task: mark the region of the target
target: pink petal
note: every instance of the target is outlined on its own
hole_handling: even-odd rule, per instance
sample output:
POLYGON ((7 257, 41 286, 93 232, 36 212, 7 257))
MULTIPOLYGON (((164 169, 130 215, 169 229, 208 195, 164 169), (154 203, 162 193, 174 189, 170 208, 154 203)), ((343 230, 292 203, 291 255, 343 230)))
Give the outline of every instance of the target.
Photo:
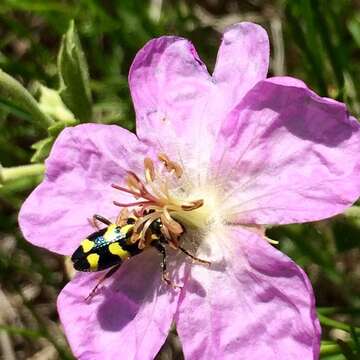
POLYGON ((214 86, 204 64, 200 60, 192 44, 188 41, 177 37, 167 36, 149 41, 137 54, 131 67, 129 75, 129 82, 137 118, 137 134, 143 139, 152 144, 160 150, 170 150, 175 147, 185 145, 189 136, 191 140, 193 130, 204 110, 205 105, 214 86), (178 137, 182 139, 181 144, 178 145, 178 137))
POLYGON ((278 251, 257 235, 237 226, 224 232, 221 240, 215 236, 210 240, 213 254, 221 254, 221 259, 214 260, 210 269, 199 265, 192 265, 191 275, 186 284, 186 289, 180 301, 176 322, 185 355, 187 360, 216 359, 246 359, 291 360, 318 359, 320 340, 320 329, 315 310, 314 298, 311 286, 304 272, 286 256, 278 251))
POLYGON ((344 105, 333 100, 319 97, 298 80, 289 78, 272 78, 260 83, 253 88, 223 124, 218 140, 219 150, 213 156, 214 175, 228 193, 224 200, 232 221, 243 223, 272 224, 312 221, 329 217, 341 212, 360 196, 360 126, 354 118, 349 117, 344 105))
POLYGON ((229 27, 224 33, 222 43, 219 50, 216 64, 213 75, 214 80, 221 89, 221 93, 225 95, 225 99, 228 103, 229 108, 235 106, 250 89, 258 82, 266 78, 268 70, 270 50, 269 45, 269 40, 266 31, 260 26, 256 24, 247 22, 243 22, 229 27))
POLYGON ((77 359, 84 360, 102 359, 107 360, 119 359, 134 360, 142 360, 153 359, 165 341, 171 325, 178 301, 178 292, 174 291, 161 281, 159 257, 154 251, 149 251, 133 258, 122 266, 119 271, 109 278, 89 302, 83 301, 96 284, 99 274, 79 274, 63 289, 58 299, 58 309, 63 326, 73 352, 77 359))
POLYGON ((209 152, 216 146, 215 140, 222 121, 233 107, 256 82, 266 77, 269 54, 269 45, 266 33, 260 26, 248 23, 240 23, 227 30, 220 48, 213 78, 208 73, 205 66, 199 58, 192 44, 184 39, 176 37, 163 37, 152 40, 138 53, 130 69, 129 82, 137 119, 137 133, 140 138, 153 145, 157 152, 166 152, 173 160, 185 163, 191 170, 208 167, 209 152))
POLYGON ((117 126, 88 124, 65 129, 60 135, 56 142, 46 163, 46 172, 45 179, 32 193, 23 204, 19 216, 19 224, 26 239, 34 244, 62 254, 70 255, 76 248, 82 239, 94 231, 88 220, 96 213, 114 220, 120 209, 112 204, 112 200, 129 201, 120 192, 110 188, 113 182, 122 182, 126 171, 130 170, 140 173, 146 149, 138 140, 134 134, 117 126))

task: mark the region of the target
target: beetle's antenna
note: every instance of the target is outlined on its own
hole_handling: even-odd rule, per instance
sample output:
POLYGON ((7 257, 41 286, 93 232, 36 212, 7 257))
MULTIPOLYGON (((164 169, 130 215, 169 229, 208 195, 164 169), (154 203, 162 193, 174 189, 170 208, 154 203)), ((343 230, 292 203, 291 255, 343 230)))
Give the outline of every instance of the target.
POLYGON ((100 215, 96 214, 94 216, 93 214, 93 219, 95 219, 103 223, 108 226, 112 224, 113 223, 109 220, 100 215))

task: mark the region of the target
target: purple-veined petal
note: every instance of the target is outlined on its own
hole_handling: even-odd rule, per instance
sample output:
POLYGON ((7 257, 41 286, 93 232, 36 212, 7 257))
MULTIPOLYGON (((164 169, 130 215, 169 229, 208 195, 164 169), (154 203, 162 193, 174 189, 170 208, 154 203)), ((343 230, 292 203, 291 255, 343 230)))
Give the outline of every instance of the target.
POLYGON ((224 97, 224 101, 227 101, 229 108, 235 106, 250 89, 258 82, 265 79, 268 71, 269 57, 269 41, 266 31, 260 26, 256 24, 247 22, 243 22, 231 26, 224 32, 223 39, 218 54, 216 65, 214 70, 213 77, 221 92, 224 97))
POLYGON ((291 78, 281 77, 266 80, 256 85, 225 121, 219 134, 218 143, 221 150, 214 153, 213 162, 214 177, 224 186, 227 194, 224 199, 229 215, 233 221, 242 223, 277 224, 312 221, 329 217, 341 212, 358 198, 360 191, 360 127, 357 121, 349 116, 344 105, 334 100, 319 97, 307 88, 302 82, 291 78))
POLYGON ((46 173, 43 182, 31 193, 22 206, 19 216, 20 227, 26 239, 36 245, 61 254, 70 255, 79 245, 81 240, 94 231, 88 220, 96 213, 113 220, 118 214, 120 209, 111 203, 115 200, 127 202, 134 199, 111 188, 112 183, 123 183, 126 171, 131 170, 141 175, 144 156, 148 148, 140 143, 135 135, 117 126, 88 124, 66 129, 59 135, 46 162, 46 173))
POLYGON ((192 265, 190 274, 179 302, 179 308, 176 318, 177 328, 187 360, 218 359, 226 360, 241 359, 290 360, 318 359, 320 340, 320 329, 315 310, 314 298, 311 286, 304 272, 286 256, 274 248, 258 235, 240 227, 224 230, 221 240, 214 235, 207 241, 216 260, 209 257, 213 262, 210 268, 199 265, 192 265))
POLYGON ((92 360, 96 359, 111 360, 115 359, 138 360, 152 360, 160 349, 165 341, 172 323, 178 300, 179 292, 172 289, 161 280, 159 257, 153 250, 137 256, 123 264, 118 272, 108 279, 89 302, 85 302, 85 299, 103 274, 78 274, 61 292, 58 299, 58 309, 65 332, 73 352, 78 360, 92 360))

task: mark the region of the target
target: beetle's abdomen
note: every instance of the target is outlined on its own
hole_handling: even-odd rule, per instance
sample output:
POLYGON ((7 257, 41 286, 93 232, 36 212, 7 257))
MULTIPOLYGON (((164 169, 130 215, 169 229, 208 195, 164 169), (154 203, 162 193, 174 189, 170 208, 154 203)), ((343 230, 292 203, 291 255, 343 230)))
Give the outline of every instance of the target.
POLYGON ((71 257, 75 269, 79 271, 100 271, 122 263, 123 261, 140 252, 136 244, 128 245, 126 243, 127 239, 131 236, 131 229, 125 227, 121 228, 112 224, 110 226, 92 234, 82 241, 80 245, 71 257))

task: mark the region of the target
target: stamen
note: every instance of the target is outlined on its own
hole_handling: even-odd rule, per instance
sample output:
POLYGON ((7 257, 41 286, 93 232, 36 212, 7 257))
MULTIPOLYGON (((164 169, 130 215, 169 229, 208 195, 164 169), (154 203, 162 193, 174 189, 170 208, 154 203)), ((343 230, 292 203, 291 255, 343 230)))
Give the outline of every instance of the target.
POLYGON ((142 197, 143 198, 156 203, 157 201, 158 203, 158 199, 150 194, 145 187, 144 185, 142 190, 143 191, 139 193, 139 192, 127 189, 116 184, 112 184, 111 186, 116 189, 121 191, 124 192, 131 194, 137 199, 142 197))
MULTIPOLYGON (((140 239, 144 239, 145 241, 145 243, 148 239, 146 237, 147 231, 154 220, 154 219, 151 218, 146 221, 140 234, 140 239)), ((151 236, 151 235, 149 232, 148 234, 151 236)), ((151 243, 151 239, 150 237, 150 241, 151 243)))
POLYGON ((135 173, 129 171, 126 178, 128 187, 131 189, 133 189, 138 190, 141 194, 144 190, 144 186, 140 179, 139 179, 135 173))
POLYGON ((129 212, 127 208, 125 206, 125 208, 121 210, 117 218, 116 219, 115 223, 120 226, 124 225, 126 223, 127 219, 129 216, 129 212))
MULTIPOLYGON (((114 201, 114 205, 125 208, 134 207, 132 211, 136 219, 130 241, 137 244, 141 249, 149 245, 152 241, 150 227, 153 222, 160 219, 162 223, 161 231, 172 247, 177 248, 179 243, 179 238, 184 231, 183 226, 172 217, 172 213, 195 210, 203 206, 204 202, 202 199, 191 201, 181 201, 174 196, 170 191, 169 176, 160 177, 158 172, 156 172, 153 160, 147 156, 144 160, 144 172, 146 182, 141 181, 135 173, 129 171, 126 178, 127 188, 113 183, 112 187, 125 193, 130 194, 138 201, 125 203, 114 201)), ((160 153, 157 158, 164 164, 165 168, 170 174, 180 178, 183 172, 179 164, 170 160, 166 154, 160 153)), ((117 222, 123 221, 124 216, 128 216, 128 212, 120 213, 117 222)))
POLYGON ((271 244, 276 245, 280 244, 279 243, 279 241, 269 238, 267 236, 264 237, 265 239, 266 240, 271 244))
POLYGON ((167 209, 167 207, 165 207, 163 213, 162 218, 161 216, 163 223, 167 226, 170 231, 177 235, 179 235, 183 233, 183 229, 181 225, 179 223, 172 219, 167 209))
POLYGON ((154 183, 152 182, 150 182, 149 185, 152 191, 155 195, 157 198, 157 199, 154 197, 156 200, 155 202, 167 203, 167 198, 166 194, 164 195, 156 189, 154 183))
POLYGON ((171 162, 167 155, 163 153, 159 153, 158 155, 158 159, 164 163, 165 165, 171 162))
POLYGON ((149 204, 153 203, 150 201, 144 201, 129 203, 122 203, 115 201, 113 201, 113 204, 119 207, 128 207, 137 206, 141 206, 149 204))
POLYGON ((152 221, 157 220, 155 219, 159 218, 159 214, 156 212, 149 214, 142 217, 137 221, 134 227, 134 232, 137 233, 139 232, 139 230, 147 220, 152 219, 152 221))
POLYGON ((125 192, 133 195, 138 198, 142 195, 132 190, 127 189, 116 184, 111 184, 111 188, 112 187, 123 192, 125 192))
POLYGON ((166 169, 170 172, 173 170, 178 178, 182 177, 183 171, 181 167, 178 163, 171 161, 166 154, 162 153, 159 153, 158 155, 158 159, 164 163, 166 169))
POLYGON ((155 173, 153 161, 149 158, 147 156, 144 160, 145 176, 146 179, 148 183, 153 182, 155 178, 155 173))
POLYGON ((202 199, 201 199, 190 202, 189 204, 185 204, 181 205, 181 208, 185 211, 190 211, 195 210, 203 206, 204 202, 202 199))
POLYGON ((167 227, 165 226, 164 225, 161 229, 162 234, 166 237, 164 238, 171 239, 171 236, 169 231, 167 227))

